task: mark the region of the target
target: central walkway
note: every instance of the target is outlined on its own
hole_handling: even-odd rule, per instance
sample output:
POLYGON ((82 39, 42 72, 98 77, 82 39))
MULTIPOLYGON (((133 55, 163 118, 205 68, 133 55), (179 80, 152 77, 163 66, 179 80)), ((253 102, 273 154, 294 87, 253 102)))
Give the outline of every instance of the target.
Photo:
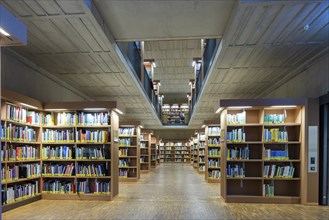
POLYGON ((41 200, 5 213, 3 215, 3 219, 284 219, 327 219, 329 215, 329 207, 293 205, 239 204, 228 204, 224 203, 220 196, 219 192, 220 188, 219 184, 209 184, 205 182, 204 176, 197 173, 195 169, 188 164, 162 164, 148 174, 141 175, 141 180, 137 183, 120 183, 120 191, 119 195, 115 200, 110 202, 94 201, 63 201, 41 200))

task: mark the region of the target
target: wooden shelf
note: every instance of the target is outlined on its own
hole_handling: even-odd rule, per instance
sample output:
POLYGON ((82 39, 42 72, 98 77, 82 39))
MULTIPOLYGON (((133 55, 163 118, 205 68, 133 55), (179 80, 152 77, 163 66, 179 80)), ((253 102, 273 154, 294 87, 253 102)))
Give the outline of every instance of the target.
POLYGON ((95 129, 100 128, 100 129, 103 128, 109 128, 112 126, 108 125, 76 125, 77 128, 92 128, 90 129, 97 128, 95 129))
POLYGON ((261 180, 264 178, 260 177, 226 177, 226 179, 231 180, 261 180))
POLYGON ((74 142, 66 142, 62 141, 64 142, 42 142, 43 145, 74 145, 77 143, 73 141, 74 142))
POLYGON ((41 127, 40 125, 36 125, 28 123, 18 122, 13 120, 7 119, 4 120, 8 123, 9 123, 21 126, 26 126, 35 128, 39 128, 41 127))
POLYGON ((111 176, 76 176, 77 179, 111 179, 111 176))
POLYGON ((227 127, 244 127, 253 126, 251 127, 258 126, 263 126, 263 124, 259 123, 249 123, 245 124, 227 124, 227 127))
POLYGON ((77 160, 74 159, 42 159, 43 162, 73 162, 77 160))
POLYGON ((39 159, 35 159, 37 160, 24 160, 10 161, 12 160, 6 161, 0 161, 3 163, 9 163, 7 164, 14 163, 29 163, 34 162, 38 162, 42 161, 39 159))
POLYGON ((52 176, 42 175, 42 178, 48 178, 63 179, 67 179, 76 178, 76 176, 57 176, 59 175, 55 176, 52 176))
POLYGON ((231 144, 229 145, 234 144, 242 144, 246 145, 247 144, 263 144, 263 142, 261 141, 248 141, 244 142, 226 142, 226 144, 231 144))
POLYGON ((263 123, 264 127, 282 127, 287 126, 285 127, 292 126, 299 126, 302 124, 300 123, 290 123, 276 124, 268 124, 264 123, 264 125, 263 123))
POLYGON ((112 160, 110 159, 76 159, 77 162, 109 162, 112 160))
POLYGON ((248 160, 244 159, 242 160, 227 160, 227 162, 261 162, 264 160, 260 159, 246 159, 248 160))
POLYGON ((41 178, 41 176, 37 176, 39 177, 24 178, 20 178, 16 180, 8 181, 2 181, 2 185, 9 184, 17 183, 22 182, 33 180, 35 180, 41 178))
POLYGON ((2 211, 5 212, 11 210, 20 206, 28 204, 28 203, 36 201, 41 199, 41 193, 39 193, 25 199, 18 199, 18 200, 11 203, 2 205, 2 211))
POLYGON ((72 128, 74 128, 77 126, 73 125, 43 125, 42 128, 47 129, 65 129, 70 128, 68 129, 72 128))
POLYGON ((206 136, 211 137, 220 137, 222 135, 220 134, 209 134, 206 136))

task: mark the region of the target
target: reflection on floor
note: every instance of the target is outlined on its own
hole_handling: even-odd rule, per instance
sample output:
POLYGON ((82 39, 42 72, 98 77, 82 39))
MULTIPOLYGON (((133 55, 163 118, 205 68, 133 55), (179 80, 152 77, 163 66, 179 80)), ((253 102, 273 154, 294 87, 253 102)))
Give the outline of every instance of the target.
POLYGON ((120 194, 115 200, 110 202, 88 201, 60 201, 42 200, 16 209, 3 214, 3 219, 328 219, 329 213, 329 207, 293 205, 240 204, 225 204, 220 197, 219 188, 219 184, 209 184, 205 182, 204 176, 199 174, 189 164, 163 164, 150 173, 141 175, 141 180, 137 183, 120 183, 120 194))

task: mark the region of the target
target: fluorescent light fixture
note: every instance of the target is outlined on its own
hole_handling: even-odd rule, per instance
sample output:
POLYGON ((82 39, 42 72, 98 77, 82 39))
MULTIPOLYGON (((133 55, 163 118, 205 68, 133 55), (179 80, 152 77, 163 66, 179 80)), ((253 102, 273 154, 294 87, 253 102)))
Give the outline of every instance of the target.
POLYGON ((280 105, 276 106, 270 106, 273 108, 294 108, 298 106, 295 105, 280 105))
POLYGON ((6 36, 10 36, 10 34, 4 30, 5 29, 0 28, 0 33, 6 36))
POLYGON ((161 86, 161 83, 159 81, 158 86, 161 86))
POLYGON ((197 131, 196 133, 195 131, 195 135, 198 135, 197 131))
POLYGON ((122 111, 117 108, 113 109, 113 110, 122 115, 124 114, 122 111))
POLYGON ((252 106, 232 106, 228 107, 228 109, 243 109, 252 108, 252 106))
POLYGON ((35 109, 39 109, 36 107, 28 104, 22 103, 20 103, 20 104, 29 108, 35 109))
POLYGON ((144 128, 141 124, 139 127, 143 129, 144 128))
POLYGON ((104 111, 108 109, 104 108, 85 108, 82 110, 91 111, 100 111, 104 110, 104 111))
POLYGON ((223 107, 220 107, 220 109, 219 107, 215 113, 217 114, 220 113, 223 109, 223 107))
POLYGON ((202 125, 201 129, 202 128, 203 128, 207 125, 202 125))
POLYGON ((69 109, 43 109, 46 111, 67 111, 69 109))
POLYGON ((196 63, 196 61, 193 61, 192 63, 192 67, 194 67, 196 63))
POLYGON ((156 63, 154 62, 152 62, 153 68, 156 68, 156 63))

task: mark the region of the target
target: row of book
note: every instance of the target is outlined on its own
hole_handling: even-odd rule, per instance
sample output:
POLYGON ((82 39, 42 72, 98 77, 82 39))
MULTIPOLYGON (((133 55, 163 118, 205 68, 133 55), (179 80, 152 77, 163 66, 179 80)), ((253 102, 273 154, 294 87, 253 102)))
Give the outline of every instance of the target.
POLYGON ((199 141, 202 140, 200 141, 205 140, 205 134, 203 133, 198 133, 197 137, 199 141))
POLYGON ((85 176, 89 176, 93 177, 95 176, 99 177, 104 176, 108 176, 107 173, 106 165, 104 164, 87 164, 89 165, 82 164, 78 164, 76 172, 76 176, 81 177, 85 176))
POLYGON ((283 114, 265 114, 264 117, 264 124, 283 124, 284 122, 285 115, 283 114))
POLYGON ((146 143, 144 142, 140 142, 139 146, 140 144, 140 148, 146 148, 146 143))
POLYGON ((90 183, 88 179, 84 181, 79 181, 75 184, 69 181, 52 180, 43 182, 43 193, 56 194, 71 194, 75 193, 88 194, 109 194, 110 192, 110 182, 100 181, 95 181, 91 182, 90 183))
POLYGON ((221 133, 221 128, 219 127, 208 127, 208 134, 210 134, 215 135, 213 134, 220 135, 221 133))
POLYGON ((228 132, 227 131, 227 135, 226 138, 227 142, 245 142, 245 133, 242 128, 238 128, 240 129, 233 129, 232 131, 228 132))
POLYGON ((239 165, 234 165, 228 164, 227 167, 227 177, 236 178, 241 178, 245 177, 245 168, 243 166, 239 165))
POLYGON ((118 143, 120 144, 118 145, 126 146, 130 146, 131 144, 131 139, 129 138, 120 138, 118 143))
POLYGON ((34 160, 39 158, 39 151, 37 147, 25 145, 26 146, 15 146, 11 144, 10 145, 6 144, 7 145, 2 146, 1 151, 1 157, 2 161, 19 161, 30 160, 34 160))
POLYGON ((199 163, 204 163, 205 161, 205 157, 199 157, 199 163))
POLYGON ((200 148, 204 148, 205 146, 205 142, 199 142, 198 147, 200 148))
POLYGON ((6 127, 3 125, 1 125, 1 132, 0 137, 1 135, 1 140, 14 141, 31 142, 35 142, 36 140, 36 132, 34 129, 27 126, 23 127, 14 125, 11 124, 13 123, 9 123, 6 127))
POLYGON ((214 149, 208 149, 208 156, 220 156, 220 149, 216 149, 218 148, 214 149))
POLYGON ((289 160, 289 155, 288 148, 286 145, 285 150, 281 150, 265 149, 264 147, 264 159, 267 160, 289 160))
POLYGON ((119 159, 119 167, 125 167, 129 166, 130 162, 130 159, 119 159))
POLYGON ((205 155, 205 149, 199 149, 199 155, 205 155))
POLYGON ((72 159, 72 148, 68 146, 46 146, 42 148, 42 159, 72 159))
POLYGON ((81 129, 76 132, 77 143, 78 142, 92 142, 103 143, 108 142, 109 138, 109 132, 104 130, 87 130, 81 129))
POLYGON ((65 164, 56 164, 51 163, 47 164, 44 163, 42 166, 42 175, 45 176, 70 176, 74 175, 74 171, 75 167, 73 163, 65 165, 65 164))
POLYGON ((120 169, 119 170, 119 177, 129 178, 128 177, 128 170, 123 168, 122 168, 120 169))
POLYGON ((267 178, 293 178, 294 173, 295 169, 293 166, 283 166, 271 165, 268 165, 264 166, 264 177, 267 178))
POLYGON ((40 177, 41 175, 41 169, 40 164, 34 163, 36 164, 23 164, 4 167, 2 167, 1 172, 1 179, 3 182, 6 181, 12 181, 17 180, 21 178, 27 178, 40 177))
POLYGON ((214 160, 216 159, 209 159, 208 162, 208 167, 220 167, 220 160, 218 159, 214 160))
POLYGON ((199 165, 199 171, 205 171, 205 165, 199 165))
POLYGON ((220 138, 208 138, 208 145, 219 145, 220 143, 220 138))
POLYGON ((128 153, 129 149, 127 148, 120 148, 119 151, 119 156, 128 156, 128 153))
POLYGON ((18 107, 20 106, 15 106, 8 104, 7 105, 7 120, 10 120, 22 123, 28 123, 34 125, 40 125, 40 114, 34 111, 30 111, 24 108, 18 107))
POLYGON ((228 148, 227 151, 227 160, 249 160, 249 155, 250 153, 248 145, 247 147, 238 147, 240 148, 235 147, 234 149, 232 148, 228 148))
POLYGON ((42 132, 42 141, 47 142, 74 142, 74 129, 56 130, 51 129, 47 129, 42 132))
POLYGON ((221 177, 221 171, 219 170, 210 170, 212 171, 208 171, 208 176, 209 178, 218 179, 221 177))
POLYGON ((2 205, 9 204, 13 203, 13 202, 32 197, 38 194, 39 194, 39 182, 37 181, 30 182, 32 183, 19 184, 12 186, 4 188, 3 187, 1 192, 2 194, 2 205))
POLYGON ((77 147, 75 153, 76 159, 83 159, 96 160, 100 160, 108 158, 109 160, 110 156, 109 149, 105 149, 105 147, 104 146, 101 146, 97 147, 77 147))
POLYGON ((246 122, 246 111, 242 111, 244 112, 233 114, 227 114, 227 124, 245 124, 246 122))
POLYGON ((110 121, 109 120, 110 118, 108 113, 101 112, 99 113, 91 113, 79 112, 77 115, 77 119, 78 125, 87 126, 107 125, 109 125, 110 121))
POLYGON ((264 142, 288 142, 288 132, 286 131, 281 131, 277 128, 274 128, 270 129, 264 129, 264 142))
POLYGON ((46 126, 75 126, 76 124, 76 117, 75 113, 67 112, 60 112, 55 114, 57 115, 55 117, 54 115, 55 113, 44 114, 42 117, 42 124, 46 126))
POLYGON ((271 184, 263 184, 263 195, 266 197, 273 197, 274 195, 274 183, 269 183, 271 184))
POLYGON ((135 133, 135 128, 119 128, 119 134, 122 135, 134 135, 135 133))

